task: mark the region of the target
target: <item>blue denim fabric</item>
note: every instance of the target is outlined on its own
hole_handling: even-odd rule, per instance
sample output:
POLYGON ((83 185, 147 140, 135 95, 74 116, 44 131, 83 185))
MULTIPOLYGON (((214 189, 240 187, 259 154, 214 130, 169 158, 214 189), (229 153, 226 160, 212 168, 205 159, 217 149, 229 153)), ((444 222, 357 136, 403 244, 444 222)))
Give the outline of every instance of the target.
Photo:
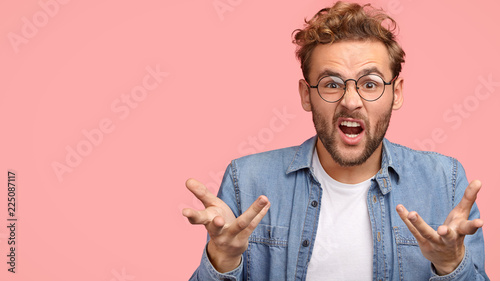
MULTIPOLYGON (((243 213, 262 193, 270 199, 271 206, 268 212, 249 239, 249 245, 238 268, 228 273, 218 273, 209 262, 205 250, 202 256, 201 264, 189 280, 305 280, 308 266, 314 245, 321 205, 322 188, 311 170, 311 161, 317 137, 313 137, 299 146, 252 155, 233 160, 227 169, 218 195, 233 211, 236 217, 243 213)), ((468 184, 463 167, 456 159, 431 152, 416 151, 388 141, 384 138, 381 168, 373 180, 367 197, 373 240, 373 280, 489 280, 485 273, 484 262, 484 243, 482 229, 465 239, 466 254, 458 269, 446 276, 437 276, 430 262, 424 258, 416 240, 396 212, 396 204, 402 204, 409 210, 415 210, 431 226, 435 229, 444 222, 448 214, 460 201, 468 184)), ((470 219, 479 218, 479 211, 475 203, 470 214, 470 219)))

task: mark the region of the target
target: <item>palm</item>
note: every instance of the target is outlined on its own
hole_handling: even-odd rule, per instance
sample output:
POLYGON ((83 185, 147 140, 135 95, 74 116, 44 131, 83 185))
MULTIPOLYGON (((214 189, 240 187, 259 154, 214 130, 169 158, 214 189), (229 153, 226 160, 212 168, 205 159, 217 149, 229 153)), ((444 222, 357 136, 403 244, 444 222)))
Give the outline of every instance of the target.
POLYGON ((215 201, 213 205, 208 206, 207 205, 205 210, 207 219, 207 223, 213 222, 213 220, 217 217, 219 217, 223 219, 223 221, 224 227, 228 227, 232 222, 236 220, 236 218, 231 210, 228 205, 218 198, 217 197, 216 203, 215 201))
POLYGON ((448 215, 444 223, 436 231, 431 227, 415 212, 409 212, 401 205, 397 205, 397 210, 401 218, 417 240, 423 256, 433 263, 439 274, 446 274, 451 272, 456 268, 463 258, 465 253, 464 244, 464 239, 466 235, 472 235, 483 225, 483 221, 479 219, 472 220, 468 220, 471 209, 476 199, 481 186, 480 181, 472 181, 466 189, 463 198, 459 203, 448 215))
POLYGON ((241 255, 248 247, 248 239, 250 235, 268 211, 270 204, 268 200, 265 196, 261 196, 242 214, 237 219, 234 215, 232 211, 226 203, 208 191, 206 187, 198 181, 190 179, 186 183, 186 187, 205 205, 205 210, 198 211, 193 209, 184 209, 183 214, 193 224, 203 224, 210 236, 210 240, 207 246, 207 253, 211 261, 215 268, 222 272, 229 271, 237 267, 240 261, 241 255))

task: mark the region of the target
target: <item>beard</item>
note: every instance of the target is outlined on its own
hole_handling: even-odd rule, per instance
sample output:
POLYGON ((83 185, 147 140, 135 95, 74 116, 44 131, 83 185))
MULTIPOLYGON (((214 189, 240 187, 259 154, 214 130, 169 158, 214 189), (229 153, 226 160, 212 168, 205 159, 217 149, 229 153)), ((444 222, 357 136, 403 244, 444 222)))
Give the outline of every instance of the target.
POLYGON ((335 114, 331 123, 315 110, 314 106, 311 104, 314 125, 319 138, 330 155, 335 162, 344 167, 348 167, 360 165, 366 162, 374 152, 380 145, 384 138, 389 125, 390 120, 392 113, 392 107, 382 115, 380 120, 375 125, 373 134, 371 131, 370 121, 357 113, 349 113, 345 111, 341 111, 335 114), (363 120, 365 124, 365 133, 366 143, 362 152, 359 156, 351 155, 347 155, 343 156, 337 144, 336 146, 337 140, 335 133, 337 129, 338 121, 340 117, 345 118, 351 118, 363 120))

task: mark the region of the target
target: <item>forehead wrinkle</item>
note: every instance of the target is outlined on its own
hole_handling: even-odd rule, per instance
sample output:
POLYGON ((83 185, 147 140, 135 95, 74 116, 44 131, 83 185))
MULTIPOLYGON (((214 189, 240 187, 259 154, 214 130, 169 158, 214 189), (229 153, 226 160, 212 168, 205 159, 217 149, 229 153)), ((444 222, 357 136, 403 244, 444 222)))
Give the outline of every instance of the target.
MULTIPOLYGON (((326 76, 336 76, 342 79, 342 80, 351 79, 357 79, 362 76, 369 74, 377 74, 383 78, 384 80, 385 78, 383 74, 378 68, 376 65, 373 65, 358 71, 356 77, 346 77, 339 72, 331 69, 327 68, 320 72, 317 78, 319 79, 326 76)), ((368 62, 367 64, 368 64, 372 62, 368 62)))
POLYGON ((314 73, 314 65, 321 66, 320 71, 310 77, 314 82, 314 78, 319 79, 326 75, 337 74, 337 76, 343 79, 356 79, 363 75, 371 73, 377 74, 387 81, 387 77, 383 74, 390 69, 390 61, 386 47, 377 42, 355 42, 340 42, 330 45, 318 45, 313 51, 311 62, 311 71, 309 75, 314 73), (347 77, 347 75, 352 76, 356 77, 347 77))
POLYGON ((384 75, 380 69, 375 65, 358 71, 357 76, 360 77, 364 75, 371 74, 377 74, 383 78, 384 80, 386 79, 384 75))

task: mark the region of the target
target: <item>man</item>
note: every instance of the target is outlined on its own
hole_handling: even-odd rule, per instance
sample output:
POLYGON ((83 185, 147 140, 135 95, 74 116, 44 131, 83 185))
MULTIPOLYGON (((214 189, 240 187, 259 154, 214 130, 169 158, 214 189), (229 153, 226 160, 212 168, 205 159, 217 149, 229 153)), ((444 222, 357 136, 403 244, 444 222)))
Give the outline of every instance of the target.
POLYGON ((338 2, 332 7, 321 10, 300 30, 295 31, 295 41, 304 77, 298 83, 303 109, 312 113, 317 135, 299 146, 252 155, 233 160, 227 169, 217 198, 200 183, 190 178, 185 185, 206 206, 205 210, 184 209, 183 214, 193 224, 204 224, 210 237, 200 263, 191 280, 488 280, 484 267, 484 245, 478 208, 474 203, 481 184, 478 180, 468 184, 462 165, 455 159, 435 153, 415 151, 384 139, 392 111, 401 108, 403 101, 403 78, 399 76, 405 55, 394 36, 395 22, 381 11, 356 4, 338 2))

